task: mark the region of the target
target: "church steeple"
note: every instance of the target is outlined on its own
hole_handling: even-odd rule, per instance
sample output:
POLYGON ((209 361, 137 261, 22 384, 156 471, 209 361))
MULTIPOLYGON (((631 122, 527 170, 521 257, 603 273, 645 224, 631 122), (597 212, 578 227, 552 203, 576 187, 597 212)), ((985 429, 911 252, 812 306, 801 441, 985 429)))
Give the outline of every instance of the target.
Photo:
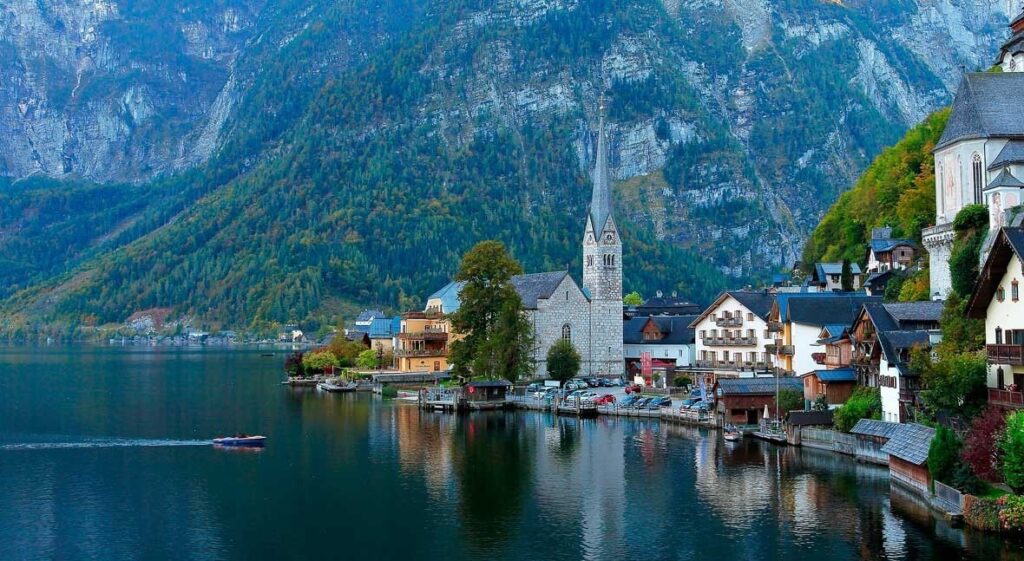
POLYGON ((599 234, 605 229, 606 223, 611 215, 611 198, 610 175, 608 170, 607 153, 607 144, 605 134, 605 102, 602 94, 599 104, 599 127, 595 167, 592 176, 593 191, 589 218, 595 232, 599 234))

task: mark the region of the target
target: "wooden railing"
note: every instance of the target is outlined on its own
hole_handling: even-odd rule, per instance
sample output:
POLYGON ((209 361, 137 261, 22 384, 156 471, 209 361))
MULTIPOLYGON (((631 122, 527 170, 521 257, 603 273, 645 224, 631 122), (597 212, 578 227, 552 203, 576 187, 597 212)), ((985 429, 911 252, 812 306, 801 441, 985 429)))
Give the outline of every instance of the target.
POLYGON ((398 349, 393 352, 396 357, 445 357, 447 354, 447 349, 398 349))
POLYGON ((1007 407, 1024 408, 1024 392, 1020 392, 990 388, 988 390, 988 402, 991 404, 1007 407))
POLYGON ((702 341, 705 346, 756 346, 757 342, 756 337, 704 337, 702 341))
POLYGON ((1024 365, 1024 345, 1000 344, 991 344, 986 346, 988 358, 988 363, 993 364, 1024 365))
POLYGON ((715 322, 718 327, 740 327, 743 323, 743 318, 740 316, 734 316, 732 317, 725 317, 717 318, 715 322))
POLYGON ((443 341, 448 340, 449 336, 448 332, 437 330, 423 330, 425 331, 407 332, 399 333, 399 338, 406 340, 420 340, 443 341))

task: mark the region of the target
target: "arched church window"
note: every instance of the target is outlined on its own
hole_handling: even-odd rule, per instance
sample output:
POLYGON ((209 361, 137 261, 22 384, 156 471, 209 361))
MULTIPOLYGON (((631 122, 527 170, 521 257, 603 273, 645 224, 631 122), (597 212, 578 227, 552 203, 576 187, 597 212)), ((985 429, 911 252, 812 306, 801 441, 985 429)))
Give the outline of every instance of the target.
POLYGON ((593 267, 593 262, 594 260, 592 255, 588 255, 586 259, 587 265, 587 267, 593 267))
POLYGON ((571 326, 568 324, 564 324, 562 328, 562 339, 566 341, 571 341, 571 326))
POLYGON ((974 202, 977 204, 982 204, 983 179, 981 155, 975 153, 972 158, 972 176, 974 196, 974 202))

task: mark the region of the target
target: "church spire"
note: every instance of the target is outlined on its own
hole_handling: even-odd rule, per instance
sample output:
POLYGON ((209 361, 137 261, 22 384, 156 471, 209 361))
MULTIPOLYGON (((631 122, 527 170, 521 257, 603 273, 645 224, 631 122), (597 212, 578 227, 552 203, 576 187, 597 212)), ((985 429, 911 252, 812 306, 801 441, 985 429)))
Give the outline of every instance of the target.
POLYGON ((605 228, 607 221, 611 214, 611 198, 610 177, 607 160, 607 144, 605 134, 605 101, 602 93, 599 104, 599 126, 597 150, 595 166, 592 177, 593 189, 590 217, 593 227, 598 234, 605 228))

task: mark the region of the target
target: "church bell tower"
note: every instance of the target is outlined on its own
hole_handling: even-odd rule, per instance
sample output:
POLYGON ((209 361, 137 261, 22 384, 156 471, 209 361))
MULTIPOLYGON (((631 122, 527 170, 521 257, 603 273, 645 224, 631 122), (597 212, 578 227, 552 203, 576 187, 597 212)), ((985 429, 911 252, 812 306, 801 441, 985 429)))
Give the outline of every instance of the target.
POLYGON ((619 232, 612 215, 612 201, 605 129, 604 100, 602 96, 599 109, 599 127, 595 167, 592 176, 593 192, 583 240, 583 286, 591 298, 591 334, 590 357, 582 357, 590 362, 591 374, 606 374, 621 375, 623 371, 622 274, 622 247, 619 232))

